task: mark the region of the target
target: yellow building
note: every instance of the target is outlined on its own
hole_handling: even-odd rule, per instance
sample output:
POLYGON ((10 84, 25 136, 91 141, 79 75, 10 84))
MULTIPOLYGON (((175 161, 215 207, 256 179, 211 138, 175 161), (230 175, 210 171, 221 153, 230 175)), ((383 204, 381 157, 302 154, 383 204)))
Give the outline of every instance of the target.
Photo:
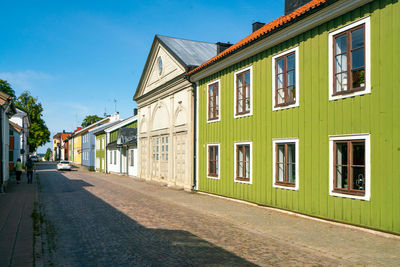
POLYGON ((76 135, 78 136, 74 136, 73 140, 74 148, 74 152, 73 162, 77 164, 82 164, 82 136, 80 135, 76 135))

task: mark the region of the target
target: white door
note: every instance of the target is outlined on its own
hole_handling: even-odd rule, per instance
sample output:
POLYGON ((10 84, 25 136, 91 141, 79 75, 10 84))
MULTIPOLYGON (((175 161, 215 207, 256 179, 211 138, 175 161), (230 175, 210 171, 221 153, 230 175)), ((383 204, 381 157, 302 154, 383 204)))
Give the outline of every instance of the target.
POLYGON ((184 185, 186 178, 186 144, 187 134, 186 132, 184 133, 180 133, 176 134, 175 159, 175 175, 176 183, 179 185, 184 185))

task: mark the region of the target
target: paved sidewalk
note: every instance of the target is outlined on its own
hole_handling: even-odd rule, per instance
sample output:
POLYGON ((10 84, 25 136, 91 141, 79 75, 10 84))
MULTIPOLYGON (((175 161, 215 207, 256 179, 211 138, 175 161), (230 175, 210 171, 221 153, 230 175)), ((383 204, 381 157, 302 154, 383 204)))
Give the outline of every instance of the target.
POLYGON ((10 179, 6 193, 0 194, 0 266, 33 266, 33 228, 31 215, 33 211, 36 187, 36 180, 35 178, 33 184, 27 184, 26 175, 23 173, 21 184, 17 184, 14 177, 10 179))

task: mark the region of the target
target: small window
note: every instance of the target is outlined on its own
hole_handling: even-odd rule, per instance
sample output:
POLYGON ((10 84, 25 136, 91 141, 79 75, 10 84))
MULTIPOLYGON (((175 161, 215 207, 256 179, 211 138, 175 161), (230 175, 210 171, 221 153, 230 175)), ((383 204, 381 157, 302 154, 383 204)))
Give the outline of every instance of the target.
POLYGON ((110 154, 109 158, 110 156, 110 164, 113 164, 112 157, 112 152, 111 150, 109 154, 110 154))
POLYGON ((207 93, 208 97, 208 121, 210 122, 215 121, 219 121, 220 100, 220 88, 219 90, 220 81, 218 80, 207 85, 208 89, 207 93))
POLYGON ((117 154, 115 150, 114 153, 114 165, 117 165, 117 154))
POLYGON ((234 90, 235 98, 235 108, 234 115, 235 113, 235 118, 240 117, 252 115, 252 67, 249 67, 234 74, 235 82, 234 80, 235 92, 234 90))
POLYGON ((219 144, 209 144, 207 145, 208 149, 208 153, 207 158, 208 158, 207 162, 208 166, 207 177, 209 178, 218 179, 219 177, 219 168, 220 170, 219 163, 220 162, 219 157, 220 153, 219 148, 219 144))
POLYGON ((158 162, 159 158, 159 137, 153 137, 153 145, 152 149, 153 155, 153 160, 157 160, 158 162))
POLYGON ((238 182, 251 183, 251 143, 245 142, 247 143, 236 143, 235 146, 235 181, 238 182))
POLYGON ((330 85, 330 100, 334 99, 357 95, 368 93, 370 92, 370 74, 369 67, 370 63, 369 30, 369 17, 365 19, 349 25, 329 34, 330 48, 330 62, 331 66, 330 85))
POLYGON ((273 99, 274 103, 273 110, 277 110, 287 108, 298 106, 299 104, 298 97, 299 99, 299 77, 298 73, 299 69, 298 51, 298 47, 297 47, 273 56, 272 61, 272 66, 273 82, 272 86, 273 90, 273 99))
POLYGON ((330 169, 330 185, 331 195, 346 197, 350 197, 369 200, 370 168, 369 139, 369 135, 362 135, 360 136, 353 136, 331 137, 330 140, 330 160, 331 164, 330 169))
POLYGON ((274 179, 273 184, 274 187, 287 189, 298 190, 298 139, 281 139, 273 141, 273 175, 274 179))

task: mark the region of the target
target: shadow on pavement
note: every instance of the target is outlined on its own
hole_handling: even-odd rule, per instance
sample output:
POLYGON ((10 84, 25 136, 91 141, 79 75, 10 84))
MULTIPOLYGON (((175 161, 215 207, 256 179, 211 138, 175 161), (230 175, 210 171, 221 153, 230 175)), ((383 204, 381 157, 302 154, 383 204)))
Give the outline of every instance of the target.
POLYGON ((43 250, 50 252, 44 254, 45 262, 60 266, 77 266, 100 265, 104 266, 161 265, 216 265, 239 266, 255 266, 254 264, 187 231, 177 230, 155 229, 145 227, 87 191, 83 188, 92 185, 80 180, 71 180, 57 172, 40 172, 40 170, 50 168, 50 164, 38 164, 40 179, 40 201, 44 209, 47 232, 47 241, 48 247, 43 250), (54 228, 54 233, 50 230, 54 228))

